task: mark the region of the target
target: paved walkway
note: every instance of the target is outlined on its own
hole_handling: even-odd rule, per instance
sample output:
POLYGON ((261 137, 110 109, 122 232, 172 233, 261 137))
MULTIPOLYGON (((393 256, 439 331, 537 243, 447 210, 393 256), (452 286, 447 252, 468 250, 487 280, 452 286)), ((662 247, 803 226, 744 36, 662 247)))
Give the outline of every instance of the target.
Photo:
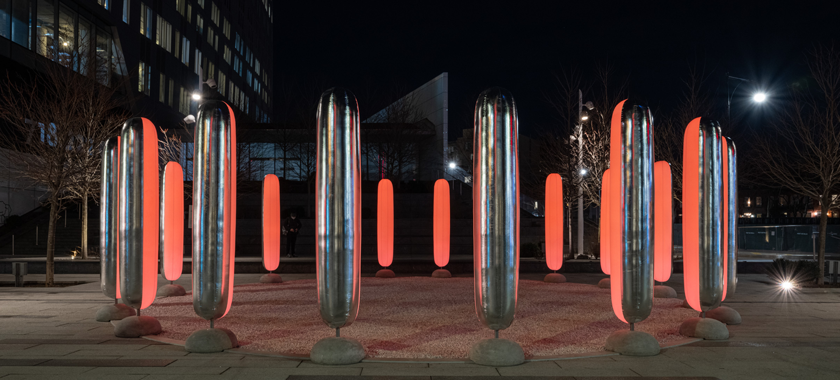
MULTIPOLYGON (((22 288, 0 287, 0 379, 145 379, 203 380, 222 379, 336 379, 389 378, 399 376, 403 379, 441 379, 499 377, 581 379, 658 377, 671 378, 770 379, 792 378, 809 379, 835 379, 840 371, 840 289, 804 289, 789 295, 780 293, 761 275, 744 275, 740 277, 737 295, 725 303, 741 312, 744 321, 743 325, 730 327, 732 337, 727 341, 706 341, 664 350, 660 356, 645 358, 617 356, 527 363, 518 367, 494 368, 472 364, 424 363, 367 363, 336 367, 320 366, 307 361, 286 360, 235 353, 195 354, 185 352, 182 347, 161 344, 142 339, 115 339, 111 324, 94 322, 93 316, 100 306, 109 302, 99 290, 98 275, 57 275, 58 282, 94 281, 86 284, 62 288, 22 288)), ((595 284, 603 276, 587 274, 566 274, 571 282, 595 284)), ((236 275, 236 284, 257 282, 259 275, 236 275)), ((312 275, 282 275, 287 280, 312 278, 312 275)), ((668 284, 681 291, 681 277, 675 275, 675 281, 668 284)), ((11 275, 0 275, 0 282, 12 281, 11 275)), ((188 289, 190 276, 178 281, 188 289)), ((42 275, 32 275, 27 280, 42 280, 42 275)), ((539 275, 529 275, 522 278, 541 279, 539 275)))

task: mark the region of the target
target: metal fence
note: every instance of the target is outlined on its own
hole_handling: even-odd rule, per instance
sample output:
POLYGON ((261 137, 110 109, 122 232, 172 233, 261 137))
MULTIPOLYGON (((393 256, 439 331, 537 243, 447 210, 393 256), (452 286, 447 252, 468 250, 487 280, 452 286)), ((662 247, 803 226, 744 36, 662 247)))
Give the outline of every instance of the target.
MULTIPOLYGON (((780 253, 788 252, 809 253, 815 253, 819 235, 819 225, 745 225, 741 224, 738 228, 738 238, 739 250, 746 251, 776 251, 780 253)), ((826 254, 840 254, 840 225, 827 225, 826 254)), ((682 247, 682 225, 674 225, 673 240, 675 246, 682 247)))

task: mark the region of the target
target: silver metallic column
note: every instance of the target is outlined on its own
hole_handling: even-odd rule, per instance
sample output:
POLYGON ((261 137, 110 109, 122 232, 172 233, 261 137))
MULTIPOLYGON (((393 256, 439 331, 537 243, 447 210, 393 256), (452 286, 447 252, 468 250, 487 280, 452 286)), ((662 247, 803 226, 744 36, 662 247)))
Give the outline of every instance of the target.
POLYGON ((519 181, 518 158, 518 115, 514 99, 508 91, 497 86, 484 91, 479 95, 476 105, 474 119, 474 154, 473 221, 474 259, 474 293, 476 309, 479 320, 492 330, 500 330, 509 327, 514 318, 517 299, 519 252, 519 181))
POLYGON ((360 291, 361 225, 361 177, 359 133, 359 117, 357 100, 351 92, 342 88, 332 88, 322 94, 317 113, 316 233, 318 301, 321 317, 328 326, 336 329, 352 324, 358 314, 360 291))
POLYGON ((157 139, 155 128, 151 122, 143 118, 134 118, 127 120, 121 131, 119 172, 120 176, 120 225, 118 238, 119 248, 119 270, 120 292, 122 303, 138 310, 147 307, 154 299, 157 286, 157 266, 159 197, 157 139), (147 153, 153 152, 152 156, 146 157, 147 153))
POLYGON ((236 151, 232 112, 226 103, 219 101, 207 101, 199 106, 195 130, 193 184, 194 217, 192 223, 192 276, 193 302, 194 310, 198 316, 210 321, 223 317, 228 310, 232 296, 231 291, 231 260, 234 248, 233 239, 236 209, 234 205, 236 173, 234 166, 236 151))
POLYGON ((727 273, 725 274, 727 282, 727 287, 726 296, 733 296, 736 290, 737 279, 738 227, 737 164, 736 144, 730 138, 726 137, 727 149, 723 154, 727 154, 727 168, 724 168, 728 181, 728 192, 725 196, 725 200, 727 207, 727 241, 723 244, 727 244, 727 273))
POLYGON ((115 136, 105 142, 102 151, 102 173, 100 207, 100 239, 101 289, 107 297, 117 299, 117 291, 119 252, 118 242, 119 224, 119 148, 120 136, 115 136))
POLYGON ((699 200, 699 299, 702 312, 718 307, 722 301, 724 276, 723 269, 723 217, 723 203, 725 199, 723 192, 722 137, 718 122, 707 118, 701 118, 699 128, 699 166, 698 170, 699 200))
POLYGON ((636 323, 645 319, 650 315, 653 300, 654 216, 653 202, 654 198, 653 117, 648 107, 636 105, 629 106, 625 103, 621 116, 621 158, 622 166, 618 175, 621 185, 619 204, 621 209, 620 231, 621 237, 619 248, 620 268, 611 268, 611 272, 616 271, 621 272, 621 303, 624 319, 629 323, 636 323))

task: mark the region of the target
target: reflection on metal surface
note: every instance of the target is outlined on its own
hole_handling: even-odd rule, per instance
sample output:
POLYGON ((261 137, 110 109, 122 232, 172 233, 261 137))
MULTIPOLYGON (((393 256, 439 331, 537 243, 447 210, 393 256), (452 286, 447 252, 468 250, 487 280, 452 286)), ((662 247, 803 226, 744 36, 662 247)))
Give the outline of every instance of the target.
POLYGON ((653 117, 648 107, 636 105, 625 106, 625 102, 621 102, 614 111, 611 129, 611 170, 613 177, 610 181, 610 186, 616 190, 610 203, 612 210, 614 222, 609 228, 614 237, 611 241, 612 261, 610 265, 611 277, 612 299, 615 314, 622 320, 628 323, 637 323, 647 318, 652 308, 653 293, 654 223, 653 197, 654 193, 653 148, 653 117))
POLYGON ((120 137, 116 136, 109 139, 104 143, 102 157, 102 173, 100 207, 100 239, 101 289, 107 297, 115 299, 120 298, 118 276, 119 249, 118 244, 119 222, 119 145, 120 137))
POLYGON ((235 122, 232 111, 228 105, 221 101, 208 101, 200 105, 195 130, 193 198, 195 206, 192 230, 193 280, 193 306, 197 315, 208 320, 220 319, 228 312, 232 301, 233 265, 235 245, 236 183, 236 142, 235 122))
POLYGON ((655 198, 654 203, 655 213, 654 217, 655 231, 654 274, 654 280, 661 282, 668 281, 672 273, 673 239, 673 220, 672 215, 673 211, 673 197, 671 168, 669 163, 665 161, 659 161, 654 163, 655 178, 655 198))
POLYGON ((724 215, 722 141, 719 124, 715 121, 704 118, 698 118, 689 123, 685 133, 683 181, 683 253, 686 299, 690 306, 698 311, 706 311, 719 306, 723 296, 724 271, 723 240, 723 223, 724 215))
POLYGON ((724 195, 725 217, 725 239, 724 243, 725 255, 724 263, 725 271, 724 292, 723 297, 734 295, 736 290, 737 276, 738 239, 737 172, 737 156, 735 143, 729 138, 725 136, 725 150, 722 155, 725 161, 724 172, 724 177, 725 191, 724 195))
POLYGON ((350 91, 340 88, 331 88, 321 95, 317 113, 316 233, 318 301, 321 318, 331 328, 339 328, 352 324, 358 314, 360 291, 361 225, 361 178, 358 105, 355 97, 350 91))
POLYGON ((480 321, 494 331, 509 327, 514 318, 517 297, 519 253, 519 185, 518 150, 518 116, 515 102, 509 91, 495 87, 480 93, 476 104, 474 122, 474 155, 473 222, 475 298, 476 311, 480 321))
POLYGON ((157 283, 159 236, 159 208, 158 143, 156 128, 147 118, 131 118, 122 127, 120 142, 120 185, 119 272, 121 301, 134 309, 143 309, 151 305, 156 295, 157 283))
POLYGON ((163 273, 165 278, 170 281, 175 281, 181 276, 183 268, 184 204, 183 170, 177 162, 168 162, 165 167, 161 187, 162 191, 160 211, 160 253, 163 264, 163 273))

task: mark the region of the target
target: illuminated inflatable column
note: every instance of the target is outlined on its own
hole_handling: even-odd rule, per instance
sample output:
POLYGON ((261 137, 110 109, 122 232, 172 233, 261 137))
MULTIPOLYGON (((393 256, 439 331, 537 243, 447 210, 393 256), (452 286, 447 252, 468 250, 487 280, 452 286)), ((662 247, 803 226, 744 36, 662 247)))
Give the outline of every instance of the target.
POLYGON ((514 365, 524 362, 524 352, 518 343, 498 338, 500 330, 508 328, 513 322, 517 300, 519 253, 519 189, 518 144, 518 116, 515 102, 509 91, 495 87, 481 92, 476 104, 474 119, 473 203, 474 296, 477 316, 484 325, 494 331, 496 338, 483 340, 471 347, 470 358, 477 363, 487 365, 514 365))
POLYGON ((120 155, 119 170, 119 231, 118 238, 119 254, 119 290, 122 303, 136 310, 137 315, 123 319, 115 325, 115 335, 119 337, 134 337, 157 334, 162 330, 160 324, 155 318, 148 316, 140 316, 140 310, 149 307, 155 299, 157 287, 159 236, 159 206, 158 142, 156 127, 146 118, 132 118, 125 123, 121 131, 119 151, 120 155))
POLYGON ((611 297, 614 313, 622 321, 629 324, 630 329, 617 331, 608 336, 605 349, 627 355, 644 356, 659 354, 659 343, 650 335, 633 329, 635 324, 644 320, 650 315, 653 303, 654 207, 653 119, 649 107, 634 105, 626 105, 623 100, 615 109, 611 121, 610 184, 612 198, 610 202, 610 252, 611 297))
POLYGON ((199 106, 194 136, 193 187, 194 216, 192 222, 192 290, 194 310, 198 316, 210 322, 210 328, 194 332, 185 342, 185 349, 190 352, 219 352, 238 345, 235 335, 228 329, 215 328, 215 321, 225 316, 230 309, 233 294, 236 212, 236 125, 232 109, 223 101, 206 101, 199 106))
POLYGON ((723 298, 725 273, 724 268, 725 259, 724 254, 724 190, 723 143, 718 122, 705 118, 696 118, 687 125, 684 138, 683 177, 683 247, 684 281, 686 300, 690 307, 700 312, 700 318, 692 318, 682 324, 680 331, 683 335, 709 339, 728 339, 728 332, 724 324, 711 318, 705 318, 705 313, 719 306, 723 298))
POLYGON ((383 268, 376 272, 376 277, 385 278, 391 278, 395 277, 395 273, 388 267, 393 263, 394 243, 394 200, 393 187, 391 181, 387 179, 382 179, 378 185, 377 210, 377 248, 378 262, 383 268))
POLYGON ((554 173, 548 176, 546 180, 545 199, 545 254, 547 266, 554 272, 546 275, 543 281, 551 283, 562 283, 566 282, 565 276, 555 272, 562 267, 563 261, 563 187, 561 175, 554 173))
POLYGON ((606 169, 603 175, 601 190, 600 225, 600 233, 599 237, 600 247, 600 263, 602 272, 609 276, 600 280, 598 284, 599 288, 609 289, 611 287, 610 274, 610 265, 611 261, 610 250, 610 242, 611 238, 610 231, 611 224, 609 215, 612 196, 610 192, 611 184, 611 178, 612 174, 611 169, 606 169))
POLYGON ((162 263, 162 271, 165 277, 170 283, 159 288, 157 292, 158 297, 182 296, 186 294, 185 289, 181 286, 173 283, 181 276, 183 268, 184 206, 184 196, 183 173, 182 167, 177 162, 168 162, 164 168, 160 210, 160 252, 162 263))
POLYGON ((322 320, 331 328, 335 329, 336 336, 322 339, 311 348, 310 357, 313 362, 324 364, 349 364, 361 361, 365 355, 364 348, 358 341, 340 337, 340 329, 353 323, 359 311, 360 289, 361 232, 361 178, 358 105, 355 97, 350 91, 340 88, 332 88, 323 93, 318 106, 316 128, 317 164, 316 181, 316 275, 318 294, 318 304, 322 320))
POLYGON ((450 254, 450 244, 451 234, 450 227, 451 223, 450 204, 450 189, 448 181, 439 178, 434 185, 434 204, 433 219, 434 259, 435 263, 439 268, 432 273, 432 277, 439 278, 451 278, 451 272, 443 267, 449 264, 450 254))
POLYGON ((282 222, 281 215, 280 192, 279 180, 277 176, 273 174, 268 174, 264 177, 262 189, 262 257, 264 268, 270 272, 260 277, 260 283, 282 283, 281 275, 273 273, 279 267, 281 243, 281 229, 282 222))
MULTIPOLYGON (((737 162, 735 144, 730 138, 725 137, 723 141, 723 151, 722 155, 723 163, 723 198, 724 216, 723 220, 724 230, 723 242, 724 256, 723 264, 724 272, 723 294, 722 301, 734 295, 737 283, 737 223, 738 219, 737 200, 737 162)), ((741 316, 737 311, 727 306, 720 306, 707 312, 706 316, 717 320, 728 325, 736 325, 741 323, 741 316)))
POLYGON ((108 139, 103 145, 102 162, 102 171, 100 207, 100 239, 101 289, 105 296, 114 299, 114 303, 102 306, 97 312, 95 319, 100 322, 108 322, 112 320, 120 320, 129 316, 135 315, 135 310, 117 301, 120 297, 119 291, 118 268, 119 257, 118 244, 119 218, 119 136, 108 139))
MULTIPOLYGON (((673 226, 672 209, 673 205, 672 178, 670 164, 664 161, 654 162, 654 236, 655 240, 654 247, 654 280, 661 283, 668 281, 672 273, 672 258, 673 246, 672 242, 673 226)), ((677 292, 669 286, 660 284, 654 286, 654 298, 677 298, 677 292)))

